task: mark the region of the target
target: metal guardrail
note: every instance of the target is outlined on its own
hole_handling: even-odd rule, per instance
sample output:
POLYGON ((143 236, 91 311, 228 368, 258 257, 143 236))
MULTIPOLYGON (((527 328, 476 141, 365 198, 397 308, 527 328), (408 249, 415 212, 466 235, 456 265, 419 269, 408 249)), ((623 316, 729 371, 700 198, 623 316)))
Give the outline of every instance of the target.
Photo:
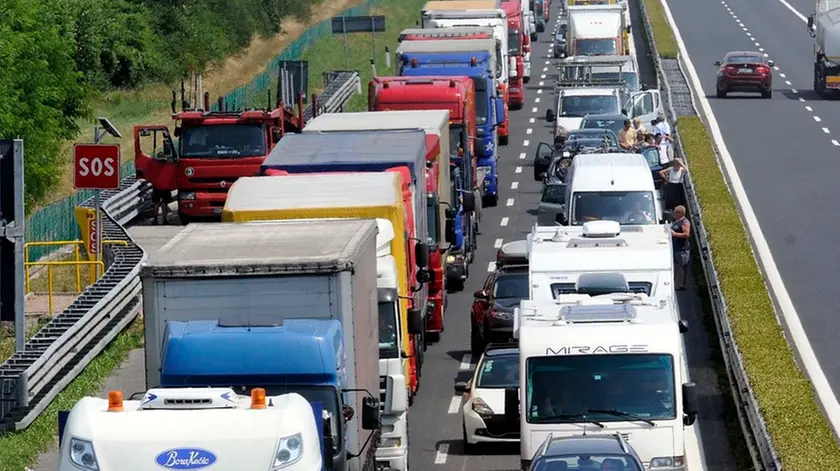
MULTIPOLYGON (((149 208, 151 199, 151 185, 143 180, 139 181, 133 175, 123 178, 119 190, 103 191, 103 240, 125 241, 126 245, 111 244, 103 247, 107 270, 94 284, 90 286, 66 309, 54 318, 26 343, 25 350, 15 354, 0 366, 0 432, 25 429, 40 415, 57 395, 121 332, 135 319, 141 308, 141 284, 138 276, 140 265, 146 258, 146 252, 132 240, 124 226, 149 208)), ((324 112, 339 112, 361 86, 359 73, 354 71, 337 71, 325 76, 324 100, 318 107, 324 112)), ((312 105, 304 111, 307 120, 313 116, 312 105)), ((93 199, 88 199, 81 206, 93 208, 93 199)))
MULTIPOLYGON (((700 253, 703 270, 706 278, 719 340, 741 427, 746 439, 755 469, 770 471, 782 469, 782 464, 760 411, 758 402, 753 391, 727 315, 727 306, 719 284, 719 279, 713 262, 712 251, 702 217, 702 210, 699 204, 690 172, 686 176, 684 186, 689 215, 692 215, 693 230, 700 253)), ((643 0, 638 0, 644 21, 646 36, 650 44, 654 63, 661 87, 665 91, 668 118, 676 116, 671 101, 671 85, 663 71, 663 67, 653 37, 652 30, 643 0)), ((675 153, 686 158, 679 135, 679 131, 675 128, 673 134, 675 138, 675 153)), ((683 58, 678 57, 681 74, 685 77, 683 58)), ((700 116, 699 109, 694 102, 693 89, 691 99, 694 110, 700 116)))
MULTIPOLYGON (((126 241, 126 245, 111 245, 107 250, 108 268, 100 279, 90 286, 66 309, 54 318, 26 343, 25 350, 15 354, 0 366, 0 430, 4 431, 25 429, 49 404, 140 312, 139 264, 147 257, 142 248, 135 244, 122 226, 135 217, 147 200, 151 188, 147 182, 138 182, 133 175, 123 179, 119 190, 103 192, 103 239, 126 241)), ((92 199, 82 203, 87 207, 92 207, 92 199)))

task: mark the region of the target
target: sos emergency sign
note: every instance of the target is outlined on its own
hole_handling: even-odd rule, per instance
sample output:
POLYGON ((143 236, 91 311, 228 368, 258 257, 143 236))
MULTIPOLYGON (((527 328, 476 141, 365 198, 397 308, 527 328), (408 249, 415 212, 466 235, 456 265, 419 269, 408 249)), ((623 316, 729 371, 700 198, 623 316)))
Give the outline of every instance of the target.
POLYGON ((74 149, 74 188, 79 189, 118 189, 120 185, 119 165, 120 159, 120 146, 115 144, 75 144, 74 149))

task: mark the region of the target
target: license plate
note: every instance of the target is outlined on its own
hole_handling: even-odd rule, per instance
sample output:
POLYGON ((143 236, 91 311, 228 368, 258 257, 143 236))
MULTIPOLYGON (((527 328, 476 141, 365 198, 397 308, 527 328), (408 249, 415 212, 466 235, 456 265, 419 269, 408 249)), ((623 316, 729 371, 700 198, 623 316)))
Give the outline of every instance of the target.
POLYGON ((739 69, 739 73, 753 73, 754 71, 754 69, 750 68, 741 68, 743 69, 739 69))

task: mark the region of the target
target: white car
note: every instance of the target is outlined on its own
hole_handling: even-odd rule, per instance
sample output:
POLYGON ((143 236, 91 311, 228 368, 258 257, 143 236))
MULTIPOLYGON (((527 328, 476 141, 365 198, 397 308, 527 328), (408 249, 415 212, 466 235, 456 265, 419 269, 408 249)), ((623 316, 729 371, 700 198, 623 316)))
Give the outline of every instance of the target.
POLYGON ((463 393, 467 400, 462 408, 463 420, 463 431, 464 453, 469 454, 476 453, 482 444, 493 443, 518 443, 520 438, 519 405, 519 354, 517 345, 507 344, 489 344, 482 355, 471 379, 467 382, 459 382, 455 384, 455 391, 463 393))

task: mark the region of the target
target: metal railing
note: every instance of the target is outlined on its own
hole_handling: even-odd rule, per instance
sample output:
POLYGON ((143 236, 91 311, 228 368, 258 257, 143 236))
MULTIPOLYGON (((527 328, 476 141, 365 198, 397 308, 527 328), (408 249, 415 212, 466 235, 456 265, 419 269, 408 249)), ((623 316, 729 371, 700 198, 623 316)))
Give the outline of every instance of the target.
MULTIPOLYGON (((685 176, 684 189, 689 213, 692 217, 693 230, 700 253, 702 266, 707 283, 718 336, 740 424, 756 470, 782 470, 782 465, 767 428, 748 378, 744 364, 731 328, 731 324, 727 314, 727 307, 713 260, 711 247, 708 240, 708 234, 703 223, 702 212, 689 171, 685 176)), ((638 0, 644 21, 645 32, 651 48, 654 63, 661 87, 665 92, 668 117, 673 118, 676 114, 672 106, 672 90, 668 78, 663 72, 663 67, 653 37, 652 29, 644 4, 644 0, 638 0)), ((674 129, 673 134, 676 153, 686 159, 690 166, 690 156, 686 155, 682 146, 678 129, 674 129)), ((682 58, 678 57, 682 76, 686 76, 682 58)), ((698 108, 694 102, 694 94, 697 90, 692 90, 692 104, 699 117, 698 108)))

